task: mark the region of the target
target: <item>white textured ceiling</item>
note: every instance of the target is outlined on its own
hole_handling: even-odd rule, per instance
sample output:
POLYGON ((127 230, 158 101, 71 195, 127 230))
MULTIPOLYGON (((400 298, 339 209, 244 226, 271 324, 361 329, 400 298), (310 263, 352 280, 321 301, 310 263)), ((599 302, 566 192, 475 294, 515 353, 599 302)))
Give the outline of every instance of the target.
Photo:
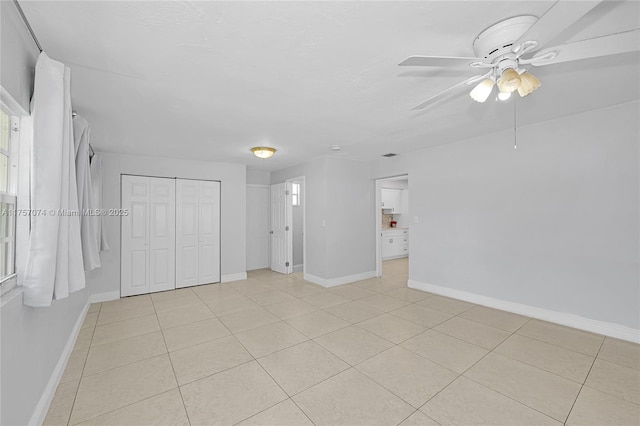
MULTIPOLYGON (((331 152, 331 145, 342 145, 341 156, 362 160, 374 159, 387 152, 403 153, 513 126, 513 102, 476 104, 465 93, 418 112, 409 109, 432 95, 476 73, 471 70, 401 68, 396 65, 410 55, 473 56, 471 42, 480 31, 499 20, 519 14, 542 15, 554 2, 538 1, 300 2, 134 1, 20 1, 26 15, 47 54, 72 68, 72 93, 74 108, 92 124, 95 150, 179 158, 242 163, 256 169, 276 170, 331 152), (266 144, 279 150, 271 160, 258 160, 251 155, 249 147, 266 144)), ((516 100, 520 125, 638 99, 640 90, 640 68, 637 53, 542 67, 533 70, 544 86, 529 97, 516 100)), ((640 2, 603 2, 557 38, 557 42, 583 39, 640 27, 640 2)))

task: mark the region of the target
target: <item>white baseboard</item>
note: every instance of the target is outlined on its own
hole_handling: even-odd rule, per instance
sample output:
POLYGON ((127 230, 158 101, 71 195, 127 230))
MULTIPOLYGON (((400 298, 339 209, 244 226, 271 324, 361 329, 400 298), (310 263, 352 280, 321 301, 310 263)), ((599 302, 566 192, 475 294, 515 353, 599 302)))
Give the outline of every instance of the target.
POLYGON ((270 267, 270 265, 268 263, 260 266, 254 266, 256 265, 247 268, 247 272, 256 270, 265 269, 269 269, 270 267))
POLYGON ((307 273, 304 274, 304 279, 319 285, 327 288, 341 285, 353 282, 375 277, 377 273, 374 271, 370 271, 361 273, 329 279, 326 279, 307 273))
POLYGON ((299 272, 303 272, 303 269, 304 265, 302 264, 298 264, 300 265, 294 265, 293 268, 293 272, 295 273, 299 272))
POLYGON ((618 324, 591 319, 568 313, 555 311, 547 309, 504 300, 441 286, 409 280, 408 287, 477 304, 562 325, 631 342, 640 343, 640 330, 618 324))
POLYGON ((29 423, 30 426, 35 426, 43 424, 53 398, 68 361, 89 308, 91 302, 87 302, 80 314, 75 324, 64 348, 53 371, 45 389, 44 390, 38 403, 35 408, 29 423))
POLYGON ((406 258, 408 257, 408 254, 402 254, 404 255, 393 256, 382 258, 382 261, 393 260, 395 259, 406 258))
POLYGON ((221 282, 223 283, 247 279, 247 275, 246 271, 241 273, 230 274, 222 275, 221 278, 221 282))
POLYGON ((109 301, 114 300, 116 300, 120 298, 120 291, 110 291, 112 292, 107 292, 92 294, 89 297, 89 303, 97 303, 109 301))

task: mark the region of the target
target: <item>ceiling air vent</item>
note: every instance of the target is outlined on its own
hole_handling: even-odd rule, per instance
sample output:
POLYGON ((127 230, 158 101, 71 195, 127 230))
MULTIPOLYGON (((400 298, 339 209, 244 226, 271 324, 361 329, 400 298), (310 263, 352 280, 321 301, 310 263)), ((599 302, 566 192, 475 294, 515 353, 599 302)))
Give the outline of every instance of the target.
POLYGON ((392 157, 396 156, 399 154, 393 153, 388 153, 381 156, 389 158, 392 157))

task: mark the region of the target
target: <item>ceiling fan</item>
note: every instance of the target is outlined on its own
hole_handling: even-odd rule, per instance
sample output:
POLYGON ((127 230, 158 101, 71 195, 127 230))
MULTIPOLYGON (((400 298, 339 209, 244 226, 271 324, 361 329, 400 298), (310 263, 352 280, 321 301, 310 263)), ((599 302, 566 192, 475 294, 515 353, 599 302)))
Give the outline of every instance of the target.
POLYGON ((478 102, 485 102, 492 92, 494 85, 498 85, 498 99, 507 100, 515 90, 523 97, 538 89, 541 85, 540 81, 528 71, 528 66, 540 66, 622 53, 640 50, 640 29, 636 29, 595 38, 564 44, 540 50, 550 41, 596 6, 601 1, 569 1, 559 0, 540 18, 530 15, 516 16, 499 22, 482 31, 473 42, 474 57, 418 56, 409 57, 398 65, 403 66, 469 67, 483 70, 484 72, 459 83, 433 96, 411 109, 424 109, 450 92, 478 83, 469 93, 472 99, 478 102))

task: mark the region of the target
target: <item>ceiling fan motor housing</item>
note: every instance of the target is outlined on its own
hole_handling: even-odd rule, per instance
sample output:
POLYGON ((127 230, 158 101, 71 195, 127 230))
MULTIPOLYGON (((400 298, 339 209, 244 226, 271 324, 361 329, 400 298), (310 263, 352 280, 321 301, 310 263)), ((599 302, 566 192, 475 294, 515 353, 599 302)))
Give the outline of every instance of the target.
POLYGON ((484 58, 486 63, 495 63, 502 57, 515 60, 516 56, 513 52, 512 45, 539 19, 535 16, 531 15, 523 15, 506 19, 495 24, 487 28, 476 37, 473 43, 473 49, 476 57, 480 58, 484 58))

